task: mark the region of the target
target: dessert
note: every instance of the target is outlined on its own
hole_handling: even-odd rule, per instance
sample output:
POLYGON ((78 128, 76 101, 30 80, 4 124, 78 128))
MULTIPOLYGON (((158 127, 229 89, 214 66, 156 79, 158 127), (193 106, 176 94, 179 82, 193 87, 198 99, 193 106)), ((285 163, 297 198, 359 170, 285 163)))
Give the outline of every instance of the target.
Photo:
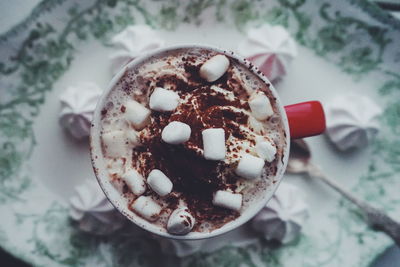
POLYGON ((59 117, 59 121, 62 127, 66 129, 71 135, 77 139, 82 139, 89 136, 91 123, 97 103, 103 91, 96 84, 89 82, 83 82, 75 85, 67 87, 64 92, 60 95, 61 109, 59 117))
POLYGON ((109 234, 121 228, 127 221, 122 215, 118 213, 99 187, 95 179, 93 178, 84 180, 84 182, 76 187, 74 195, 69 199, 70 207, 70 216, 77 224, 80 230, 94 234, 103 235, 109 234))
POLYGON ((326 105, 327 135, 331 141, 339 150, 343 151, 354 148, 359 148, 367 145, 378 133, 380 128, 379 123, 379 118, 382 113, 382 109, 372 100, 366 96, 351 94, 338 96, 328 103, 326 105))
POLYGON ((238 46, 238 52, 243 56, 249 60, 261 70, 268 79, 275 81, 283 77, 287 73, 290 63, 297 55, 297 49, 295 41, 291 37, 290 35, 284 27, 278 25, 274 26, 266 24, 259 27, 249 29, 247 33, 247 38, 242 41, 238 46))
POLYGON ((111 45, 113 46, 114 50, 110 56, 111 62, 111 69, 114 75, 118 71, 130 61, 144 53, 161 47, 164 45, 164 40, 159 37, 156 31, 147 25, 133 25, 127 27, 122 31, 114 36, 111 41, 111 45))
POLYGON ((172 255, 180 258, 188 256, 201 251, 204 246, 207 245, 207 239, 195 240, 179 240, 156 237, 155 238, 160 245, 161 247, 161 252, 166 255, 172 255))
POLYGON ((107 96, 101 115, 101 135, 103 156, 110 180, 125 200, 130 210, 148 222, 171 234, 184 235, 193 232, 211 232, 238 218, 245 210, 262 199, 268 187, 274 182, 278 164, 282 159, 286 135, 277 104, 267 84, 243 64, 231 57, 203 48, 183 48, 160 53, 126 70, 107 96))
POLYGON ((268 240, 274 240, 284 244, 289 243, 297 238, 305 221, 309 217, 308 207, 301 193, 300 189, 293 185, 288 183, 282 183, 272 198, 264 208, 252 219, 251 224, 254 229, 259 232, 268 240))

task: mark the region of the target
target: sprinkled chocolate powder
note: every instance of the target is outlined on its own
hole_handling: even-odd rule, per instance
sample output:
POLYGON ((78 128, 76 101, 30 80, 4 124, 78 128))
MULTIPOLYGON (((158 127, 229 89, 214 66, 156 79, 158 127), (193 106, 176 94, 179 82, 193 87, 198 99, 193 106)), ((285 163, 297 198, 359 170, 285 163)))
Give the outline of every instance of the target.
MULTIPOLYGON (((139 134, 140 144, 132 149, 132 165, 145 179, 153 169, 158 169, 167 175, 173 184, 172 192, 166 196, 160 197, 148 186, 144 195, 149 196, 163 206, 161 217, 159 225, 166 226, 165 217, 182 205, 181 200, 187 206, 187 210, 195 219, 195 225, 192 231, 204 231, 204 224, 208 232, 220 227, 239 216, 239 212, 212 205, 213 195, 217 190, 230 190, 237 193, 242 193, 245 199, 247 193, 242 191, 248 185, 234 174, 234 169, 241 151, 248 151, 248 145, 255 146, 255 138, 249 138, 249 132, 255 131, 249 123, 250 108, 247 101, 249 97, 248 85, 244 83, 246 71, 238 73, 240 63, 233 58, 229 58, 231 66, 219 79, 211 83, 201 78, 198 72, 203 62, 199 60, 199 56, 188 53, 181 57, 177 62, 167 57, 167 70, 142 72, 138 70, 127 71, 116 86, 124 96, 131 97, 148 108, 149 97, 156 86, 176 91, 179 95, 181 102, 173 112, 151 112, 150 122, 139 134), (226 161, 216 161, 206 160, 203 155, 202 131, 209 128, 224 128, 227 153, 226 161), (165 126, 172 121, 178 121, 188 124, 191 129, 190 140, 180 145, 173 145, 162 142, 161 133, 165 126), (170 66, 174 66, 178 71, 174 72, 170 66)), ((109 117, 115 113, 115 108, 119 114, 126 113, 126 108, 123 102, 109 107, 112 112, 102 111, 103 117, 109 117)), ((128 198, 130 203, 136 198, 122 180, 121 192, 128 198)), ((261 89, 271 98, 271 94, 264 84, 258 89, 256 84, 251 86, 252 90, 261 89)), ((264 170, 272 174, 277 172, 276 166, 272 165, 264 170)), ((202 61, 212 56, 205 51, 200 56, 202 61)), ((184 224, 192 224, 192 218, 188 217, 184 224)), ((257 192, 258 188, 250 188, 251 194, 257 192)), ((282 157, 280 153, 276 160, 273 165, 282 157)))
MULTIPOLYGON (((211 89, 211 85, 203 80, 198 75, 198 67, 186 62, 185 69, 190 75, 187 83, 174 76, 165 77, 157 82, 156 86, 161 86, 165 83, 176 84, 177 88, 184 98, 189 92, 188 100, 177 108, 182 112, 172 114, 153 112, 151 124, 147 126, 148 132, 152 138, 142 138, 143 145, 141 150, 146 152, 146 165, 141 168, 145 178, 153 168, 159 169, 169 177, 173 184, 173 191, 179 194, 195 217, 197 225, 210 220, 217 224, 222 224, 239 216, 238 212, 218 207, 212 204, 213 194, 216 190, 232 189, 236 188, 237 177, 232 174, 223 179, 221 172, 224 168, 224 162, 207 160, 191 147, 203 147, 202 140, 202 130, 209 128, 224 128, 227 140, 230 135, 243 140, 247 138, 241 131, 239 125, 247 122, 248 116, 242 112, 235 112, 232 107, 240 109, 248 106, 238 99, 230 100, 222 93, 211 89), (162 142, 160 132, 170 121, 182 121, 191 127, 191 136, 189 141, 182 145, 173 145, 162 142)), ((170 208, 177 207, 177 197, 165 198, 170 208)), ((236 89, 226 86, 226 81, 222 81, 226 90, 233 91, 236 89)), ((134 153, 133 161, 137 161, 137 153, 134 153)))

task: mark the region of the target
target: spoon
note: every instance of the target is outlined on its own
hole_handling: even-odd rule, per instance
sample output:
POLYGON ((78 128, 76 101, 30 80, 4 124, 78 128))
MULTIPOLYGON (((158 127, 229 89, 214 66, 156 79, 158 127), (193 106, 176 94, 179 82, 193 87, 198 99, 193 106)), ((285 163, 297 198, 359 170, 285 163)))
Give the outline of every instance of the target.
POLYGON ((395 221, 382 210, 371 206, 371 205, 360 199, 337 183, 333 180, 328 178, 317 165, 311 162, 311 152, 307 144, 304 140, 301 139, 291 142, 290 157, 287 168, 287 173, 300 174, 305 174, 311 177, 319 179, 341 194, 360 208, 368 225, 375 230, 382 231, 392 238, 397 245, 400 246, 400 223, 395 221))

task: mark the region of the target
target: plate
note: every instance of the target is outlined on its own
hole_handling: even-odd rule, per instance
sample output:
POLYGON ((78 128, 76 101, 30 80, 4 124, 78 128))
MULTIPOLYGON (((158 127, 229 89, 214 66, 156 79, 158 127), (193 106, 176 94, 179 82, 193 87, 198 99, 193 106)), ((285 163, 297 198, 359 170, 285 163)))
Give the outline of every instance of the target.
POLYGON ((110 38, 128 25, 145 23, 157 28, 168 44, 199 42, 235 50, 247 27, 264 23, 280 24, 288 28, 299 44, 299 56, 293 63, 286 79, 276 85, 283 102, 287 104, 314 99, 326 102, 334 96, 350 91, 372 97, 385 109, 381 121, 381 133, 369 147, 345 153, 339 152, 322 136, 309 139, 315 162, 330 176, 364 199, 385 210, 395 218, 400 216, 400 181, 396 176, 400 169, 400 103, 400 74, 399 23, 391 20, 379 9, 367 2, 355 0, 328 1, 282 0, 269 1, 227 0, 182 2, 178 1, 100 0, 81 1, 45 0, 20 24, 0 37, 0 209, 2 216, 0 231, 0 245, 9 252, 32 264, 50 266, 105 265, 150 266, 164 264, 174 266, 240 266, 365 266, 392 243, 385 235, 371 230, 365 225, 356 208, 319 182, 288 174, 285 180, 298 185, 306 192, 311 209, 311 215, 299 239, 289 245, 273 248, 260 238, 248 243, 235 242, 235 233, 218 243, 225 244, 181 259, 161 255, 159 243, 149 236, 128 226, 112 236, 102 237, 86 234, 76 229, 69 219, 67 201, 77 184, 93 175, 90 164, 87 140, 77 142, 64 132, 58 123, 59 95, 66 86, 83 81, 95 81, 100 87, 106 87, 111 78, 109 55, 111 51, 110 38))

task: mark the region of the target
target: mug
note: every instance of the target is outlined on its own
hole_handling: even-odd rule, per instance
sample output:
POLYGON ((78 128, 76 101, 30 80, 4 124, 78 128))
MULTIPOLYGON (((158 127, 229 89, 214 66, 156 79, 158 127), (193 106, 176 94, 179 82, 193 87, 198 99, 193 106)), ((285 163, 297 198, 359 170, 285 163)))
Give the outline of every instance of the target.
POLYGON ((135 224, 143 229, 158 235, 169 238, 183 240, 196 240, 214 237, 235 229, 248 221, 258 213, 267 203, 272 196, 279 185, 285 171, 289 156, 290 144, 291 139, 307 137, 320 134, 325 130, 325 118, 323 109, 319 101, 305 102, 284 107, 281 102, 277 93, 270 81, 248 61, 236 55, 232 52, 209 46, 203 45, 178 45, 151 51, 131 61, 116 74, 98 102, 93 118, 90 136, 90 149, 93 168, 97 179, 106 196, 118 211, 135 224), (109 180, 109 175, 105 165, 102 151, 101 136, 101 112, 105 106, 110 92, 127 70, 139 65, 155 56, 180 49, 201 49, 210 50, 227 56, 235 59, 240 63, 245 66, 265 83, 270 84, 270 90, 272 94, 276 99, 276 104, 282 117, 283 126, 286 134, 286 144, 283 150, 283 158, 277 164, 277 170, 275 178, 276 182, 271 184, 266 190, 261 200, 251 207, 247 207, 239 217, 234 220, 227 223, 221 227, 210 232, 191 232, 186 235, 173 235, 168 233, 165 229, 155 225, 142 218, 130 210, 127 202, 109 180))

